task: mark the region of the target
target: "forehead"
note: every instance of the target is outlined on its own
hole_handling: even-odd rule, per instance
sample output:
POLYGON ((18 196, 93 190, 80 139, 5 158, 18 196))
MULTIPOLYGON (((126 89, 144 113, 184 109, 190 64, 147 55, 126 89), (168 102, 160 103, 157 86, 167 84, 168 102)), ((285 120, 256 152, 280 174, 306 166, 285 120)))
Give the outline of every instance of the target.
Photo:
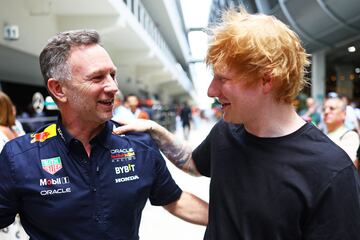
POLYGON ((224 75, 235 76, 236 74, 236 72, 232 69, 226 66, 215 66, 214 65, 213 70, 214 75, 224 75))
POLYGON ((136 101, 139 99, 135 96, 128 96, 127 100, 130 101, 136 101))
POLYGON ((329 98, 331 99, 327 99, 325 102, 325 105, 332 106, 336 106, 341 105, 342 101, 340 99, 334 98, 329 98))
POLYGON ((324 107, 334 107, 338 109, 340 111, 345 111, 344 107, 344 103, 341 99, 335 98, 333 99, 327 99, 324 104, 324 107))
POLYGON ((75 47, 71 50, 68 62, 71 66, 72 72, 87 71, 97 71, 105 69, 116 69, 116 68, 111 59, 109 55, 104 48, 97 44, 92 44, 94 45, 90 45, 75 47))

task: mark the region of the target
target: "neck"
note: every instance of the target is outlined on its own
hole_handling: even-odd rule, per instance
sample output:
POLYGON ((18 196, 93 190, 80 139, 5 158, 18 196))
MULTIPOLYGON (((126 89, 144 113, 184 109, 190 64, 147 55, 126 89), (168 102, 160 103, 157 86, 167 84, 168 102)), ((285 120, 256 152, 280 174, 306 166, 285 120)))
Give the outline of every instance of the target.
POLYGON ((72 119, 62 118, 62 123, 63 125, 71 135, 80 141, 81 141, 86 151, 87 151, 88 155, 90 155, 91 149, 90 141, 104 128, 104 124, 102 124, 91 122, 87 122, 85 123, 77 119, 72 119))
POLYGON ((267 104, 266 106, 262 106, 256 114, 248 121, 244 125, 247 131, 256 136, 261 137, 279 137, 287 135, 293 133, 305 124, 305 122, 302 118, 298 116, 293 106, 289 104, 281 104, 278 103, 274 104, 267 104))
POLYGON ((130 108, 132 113, 135 113, 137 109, 138 108, 134 107, 136 108, 132 107, 130 108))
POLYGON ((330 124, 326 125, 326 126, 328 133, 336 131, 338 129, 343 126, 342 122, 341 124, 337 124, 337 123, 335 124, 330 124))

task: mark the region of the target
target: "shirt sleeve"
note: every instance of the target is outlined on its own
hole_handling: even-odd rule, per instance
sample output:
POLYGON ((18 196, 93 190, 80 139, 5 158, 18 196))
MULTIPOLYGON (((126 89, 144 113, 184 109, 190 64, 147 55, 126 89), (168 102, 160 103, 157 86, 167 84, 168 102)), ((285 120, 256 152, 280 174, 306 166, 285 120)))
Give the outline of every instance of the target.
POLYGON ((359 176, 354 166, 349 166, 337 174, 319 196, 314 207, 311 211, 312 215, 306 225, 304 232, 304 240, 360 240, 360 236, 359 232, 360 226, 360 183, 359 176))
POLYGON ((205 176, 210 177, 211 173, 211 142, 210 138, 212 133, 210 133, 202 143, 193 151, 192 155, 192 159, 193 159, 197 169, 201 175, 205 176))
POLYGON ((154 173, 155 175, 155 180, 153 185, 151 189, 150 196, 149 198, 152 205, 163 206, 175 201, 180 198, 182 191, 173 179, 166 165, 165 161, 160 152, 154 151, 155 163, 155 169, 154 173))
POLYGON ((9 225, 14 222, 16 215, 18 211, 18 201, 15 194, 15 183, 12 174, 13 174, 13 170, 11 166, 9 157, 7 152, 9 145, 5 145, 0 155, 0 229, 5 227, 9 225))

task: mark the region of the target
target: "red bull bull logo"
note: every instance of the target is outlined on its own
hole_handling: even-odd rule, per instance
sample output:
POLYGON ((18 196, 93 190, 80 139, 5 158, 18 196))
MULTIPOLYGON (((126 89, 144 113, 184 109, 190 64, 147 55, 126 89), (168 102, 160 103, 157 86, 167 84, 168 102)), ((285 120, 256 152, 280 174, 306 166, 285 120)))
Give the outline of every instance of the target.
POLYGON ((43 142, 48 139, 52 137, 56 136, 56 126, 57 125, 53 124, 44 129, 44 131, 39 133, 33 134, 31 136, 32 138, 31 143, 38 142, 43 142))

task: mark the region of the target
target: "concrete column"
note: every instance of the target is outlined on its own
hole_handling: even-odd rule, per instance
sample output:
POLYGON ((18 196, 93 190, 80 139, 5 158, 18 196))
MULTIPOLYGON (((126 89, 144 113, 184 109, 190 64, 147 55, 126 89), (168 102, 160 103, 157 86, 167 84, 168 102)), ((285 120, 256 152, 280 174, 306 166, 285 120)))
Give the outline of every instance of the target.
POLYGON ((270 14, 271 10, 271 8, 268 0, 255 0, 255 3, 257 8, 260 13, 269 14, 270 14))
POLYGON ((326 63, 326 54, 324 50, 322 50, 316 52, 312 54, 311 77, 311 95, 315 100, 318 104, 322 104, 325 94, 325 85, 326 63))
POLYGON ((354 89, 353 82, 355 76, 354 73, 354 66, 348 64, 346 65, 336 65, 335 67, 337 80, 336 81, 337 85, 336 92, 340 94, 345 95, 351 99, 353 98, 353 87, 354 89))

